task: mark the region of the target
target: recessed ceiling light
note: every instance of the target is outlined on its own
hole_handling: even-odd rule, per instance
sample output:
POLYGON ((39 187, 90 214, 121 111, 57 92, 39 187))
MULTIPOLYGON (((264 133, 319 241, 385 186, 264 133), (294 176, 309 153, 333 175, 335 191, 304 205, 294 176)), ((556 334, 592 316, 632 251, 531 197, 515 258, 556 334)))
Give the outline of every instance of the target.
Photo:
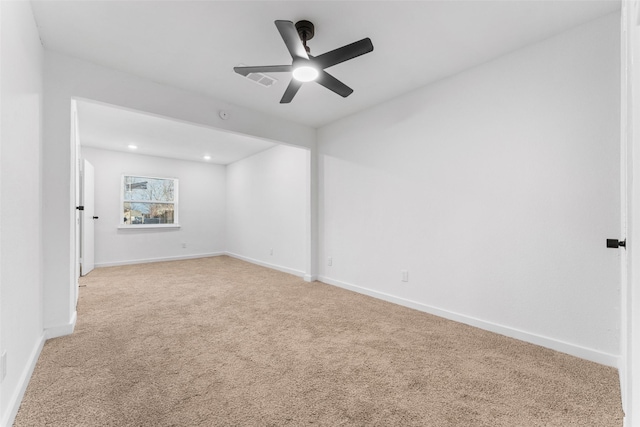
POLYGON ((132 150, 136 150, 138 148, 137 146, 133 144, 129 144, 128 147, 128 148, 132 150))
POLYGON ((206 155, 202 158, 205 160, 210 160, 211 158, 211 156, 207 155, 206 155))

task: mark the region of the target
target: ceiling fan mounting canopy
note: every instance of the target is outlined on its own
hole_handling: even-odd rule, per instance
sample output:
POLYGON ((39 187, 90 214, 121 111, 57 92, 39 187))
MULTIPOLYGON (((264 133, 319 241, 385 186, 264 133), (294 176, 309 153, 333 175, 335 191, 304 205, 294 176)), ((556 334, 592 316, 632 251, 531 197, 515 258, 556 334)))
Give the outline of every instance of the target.
POLYGON ((309 54, 310 50, 306 43, 315 36, 315 26, 309 21, 303 20, 299 21, 294 25, 292 21, 276 20, 275 24, 292 58, 292 65, 248 66, 234 67, 234 71, 244 76, 254 73, 285 72, 292 72, 293 77, 286 89, 280 103, 290 103, 304 82, 313 80, 330 90, 344 97, 348 96, 354 91, 349 87, 325 71, 325 69, 370 52, 374 49, 370 39, 366 38, 315 57, 309 54))

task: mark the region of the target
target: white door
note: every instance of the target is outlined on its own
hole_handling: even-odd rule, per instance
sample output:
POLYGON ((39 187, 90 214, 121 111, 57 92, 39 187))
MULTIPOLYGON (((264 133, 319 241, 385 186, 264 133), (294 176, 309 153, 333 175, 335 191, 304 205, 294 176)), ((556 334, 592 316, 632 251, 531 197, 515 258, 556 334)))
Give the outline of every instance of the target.
POLYGON ((99 218, 95 216, 94 205, 94 167, 85 159, 83 165, 82 196, 84 210, 82 211, 81 232, 82 237, 81 248, 81 275, 84 276, 91 272, 94 268, 94 221, 99 218))
POLYGON ((78 207, 82 205, 80 188, 81 184, 81 174, 82 166, 80 156, 81 151, 79 139, 78 128, 77 105, 75 100, 71 100, 71 117, 72 121, 71 132, 72 151, 74 158, 73 169, 75 189, 74 196, 75 205, 74 216, 74 252, 73 265, 74 277, 71 295, 72 297, 71 306, 76 308, 79 294, 78 291, 80 272, 80 266, 81 224, 82 212, 78 207))
POLYGON ((623 254, 622 297, 622 326, 621 330, 622 350, 622 359, 619 367, 622 396, 623 410, 625 414, 624 425, 630 427, 640 425, 640 291, 640 258, 637 252, 640 252, 640 170, 640 122, 637 117, 640 112, 640 19, 640 0, 622 2, 622 44, 621 48, 622 92, 621 96, 622 128, 622 169, 627 172, 623 175, 623 190, 621 194, 623 227, 622 236, 628 240, 626 250, 623 254))

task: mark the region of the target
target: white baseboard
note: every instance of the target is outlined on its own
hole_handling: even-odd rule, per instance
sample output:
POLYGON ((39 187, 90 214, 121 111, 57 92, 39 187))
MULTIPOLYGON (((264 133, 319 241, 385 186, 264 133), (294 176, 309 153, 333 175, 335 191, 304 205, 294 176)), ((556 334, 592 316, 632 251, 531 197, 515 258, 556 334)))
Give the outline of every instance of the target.
POLYGON ((244 256, 230 252, 223 253, 231 257, 235 258, 254 264, 269 268, 290 274, 300 277, 305 277, 305 272, 303 271, 290 268, 274 264, 244 256))
POLYGON ((72 334, 75 328, 76 323, 77 319, 77 311, 74 311, 71 318, 69 322, 65 324, 52 327, 46 328, 44 332, 45 339, 50 339, 72 334))
POLYGON ((304 274, 303 279, 307 282, 313 282, 318 280, 318 277, 314 275, 304 274))
POLYGON ((608 366, 619 368, 619 356, 614 355, 547 337, 542 336, 480 319, 431 306, 421 303, 340 281, 324 276, 319 276, 318 280, 322 282, 407 307, 489 331, 558 351, 574 356, 608 366))
POLYGON ((166 257, 152 258, 129 260, 125 260, 109 262, 95 263, 95 268, 106 267, 128 265, 148 263, 182 260, 202 258, 218 256, 225 255, 225 252, 216 252, 212 253, 208 253, 188 255, 166 257))
POLYGON ((0 426, 12 426, 32 375, 46 339, 44 333, 36 343, 30 355, 24 370, 20 376, 17 386, 15 390, 8 401, 7 410, 0 423, 0 426))

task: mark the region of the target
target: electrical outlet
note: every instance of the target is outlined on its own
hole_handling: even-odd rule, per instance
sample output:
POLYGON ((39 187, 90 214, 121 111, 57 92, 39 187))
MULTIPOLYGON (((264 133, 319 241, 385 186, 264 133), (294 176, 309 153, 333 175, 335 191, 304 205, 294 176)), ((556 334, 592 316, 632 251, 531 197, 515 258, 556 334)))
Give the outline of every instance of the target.
POLYGON ((327 264, 328 266, 332 266, 332 257, 328 257, 327 264))
POLYGON ((402 283, 403 282, 407 282, 409 281, 408 274, 408 270, 401 270, 402 283))
POLYGON ((182 243, 182 248, 186 248, 187 246, 187 244, 186 243, 182 243))
POLYGON ((0 356, 0 382, 1 382, 5 379, 7 372, 7 353, 5 349, 0 356))

